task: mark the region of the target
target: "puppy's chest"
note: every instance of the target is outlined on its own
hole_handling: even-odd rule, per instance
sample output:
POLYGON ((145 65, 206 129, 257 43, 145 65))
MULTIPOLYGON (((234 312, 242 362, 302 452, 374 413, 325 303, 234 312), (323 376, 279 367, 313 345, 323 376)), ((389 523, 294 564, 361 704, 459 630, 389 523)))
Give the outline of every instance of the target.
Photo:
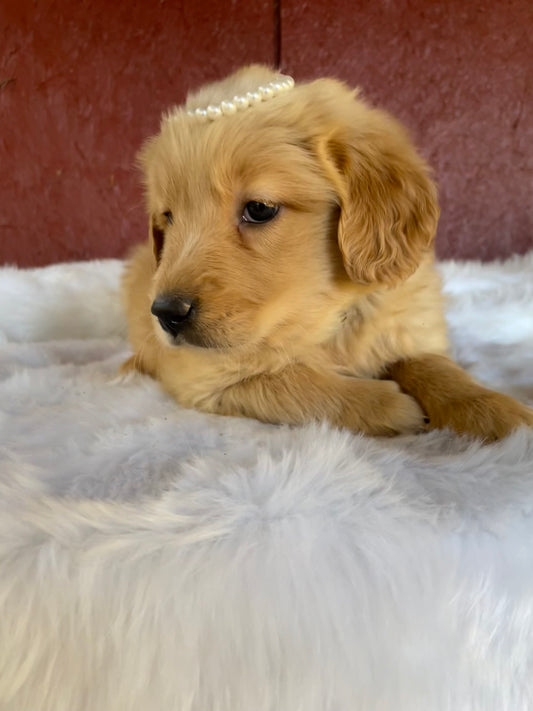
POLYGON ((385 365, 397 359, 396 354, 403 349, 404 344, 398 334, 391 331, 387 333, 381 332, 373 332, 373 329, 363 328, 359 330, 341 334, 332 342, 321 348, 321 355, 325 367, 333 368, 344 374, 364 378, 370 378, 379 377, 385 365))
POLYGON ((427 350, 433 352, 445 352, 447 345, 445 329, 432 322, 435 319, 428 319, 426 314, 394 308, 393 304, 389 304, 389 308, 376 309, 371 312, 355 308, 344 314, 338 332, 321 347, 321 354, 325 362, 331 364, 341 372, 357 377, 371 378, 380 376, 386 366, 396 361, 417 355, 427 350))

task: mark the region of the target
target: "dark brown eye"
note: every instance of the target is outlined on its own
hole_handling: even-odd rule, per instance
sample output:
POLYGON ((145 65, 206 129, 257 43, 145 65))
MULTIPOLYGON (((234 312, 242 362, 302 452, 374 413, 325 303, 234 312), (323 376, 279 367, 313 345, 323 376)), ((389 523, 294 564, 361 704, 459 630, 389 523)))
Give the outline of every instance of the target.
POLYGON ((162 214, 165 219, 168 225, 172 225, 173 223, 173 215, 171 211, 166 211, 162 214))
POLYGON ((248 201, 243 208, 242 221, 246 223, 259 224, 265 223, 273 219, 279 211, 279 205, 271 205, 257 201, 248 201))

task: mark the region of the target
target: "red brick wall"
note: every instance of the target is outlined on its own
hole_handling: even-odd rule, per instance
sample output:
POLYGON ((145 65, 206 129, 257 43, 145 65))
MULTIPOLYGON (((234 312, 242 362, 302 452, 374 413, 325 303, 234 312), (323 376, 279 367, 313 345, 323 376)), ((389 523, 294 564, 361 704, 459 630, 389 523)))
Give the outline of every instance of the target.
POLYGON ((144 238, 146 227, 134 155, 143 139, 157 129, 161 110, 183 98, 186 88, 223 75, 235 67, 253 61, 276 63, 298 78, 332 73, 362 87, 367 96, 397 114, 411 129, 422 150, 434 166, 441 193, 442 216, 438 239, 441 256, 489 258, 533 249, 533 83, 530 78, 533 48, 529 33, 533 25, 533 4, 526 0, 500 2, 445 0, 337 0, 330 2, 291 0, 156 0, 148 2, 141 0, 3 0, 0 6, 0 261, 32 266, 62 260, 124 255, 129 245, 144 238))

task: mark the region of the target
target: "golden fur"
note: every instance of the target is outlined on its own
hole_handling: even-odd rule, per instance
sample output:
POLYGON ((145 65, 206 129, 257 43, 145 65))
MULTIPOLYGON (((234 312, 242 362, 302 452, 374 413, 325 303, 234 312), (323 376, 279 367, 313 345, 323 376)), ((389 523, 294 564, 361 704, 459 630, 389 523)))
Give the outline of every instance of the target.
MULTIPOLYGON (((226 415, 245 415, 269 422, 301 423, 318 419, 376 436, 447 426, 492 441, 522 424, 533 425, 533 412, 509 398, 483 389, 447 358, 448 344, 439 279, 434 267, 433 243, 438 217, 437 193, 425 166, 401 126, 385 113, 368 107, 354 92, 335 80, 322 79, 297 85, 292 91, 229 117, 203 124, 176 108, 163 119, 160 133, 146 143, 140 156, 146 182, 150 227, 149 242, 135 251, 125 277, 124 290, 134 355, 126 365, 154 376, 183 406, 226 415), (198 315, 184 337, 169 338, 150 311, 152 301, 160 294, 186 294, 199 303, 198 315), (250 200, 281 206, 274 220, 260 225, 241 222, 243 207, 250 200)), ((275 74, 265 67, 251 66, 188 97, 187 109, 216 103, 270 81, 275 74)))

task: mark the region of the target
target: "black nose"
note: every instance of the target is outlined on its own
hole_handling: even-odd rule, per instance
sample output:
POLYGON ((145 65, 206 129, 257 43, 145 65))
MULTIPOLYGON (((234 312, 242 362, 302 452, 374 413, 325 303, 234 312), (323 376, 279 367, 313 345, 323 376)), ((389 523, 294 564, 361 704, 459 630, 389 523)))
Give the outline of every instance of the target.
POLYGON ((156 298, 152 304, 151 309, 151 313, 158 318, 160 324, 164 331, 175 337, 186 324, 190 322, 195 313, 195 303, 193 299, 184 296, 170 295, 161 295, 156 298))

